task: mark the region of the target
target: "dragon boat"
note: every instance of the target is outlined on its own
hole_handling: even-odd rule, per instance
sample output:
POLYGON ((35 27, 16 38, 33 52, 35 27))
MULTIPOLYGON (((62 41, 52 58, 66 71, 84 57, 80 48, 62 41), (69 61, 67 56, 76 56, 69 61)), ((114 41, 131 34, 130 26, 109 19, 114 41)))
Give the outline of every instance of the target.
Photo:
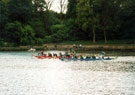
POLYGON ((65 56, 66 57, 56 56, 58 57, 54 56, 35 56, 36 58, 41 59, 60 59, 64 58, 67 59, 71 57, 67 57, 65 56))
POLYGON ((59 60, 66 61, 96 61, 109 60, 113 60, 115 58, 107 58, 101 59, 103 58, 90 59, 81 59, 69 58, 62 58, 59 60))
POLYGON ((90 59, 83 59, 73 58, 65 56, 66 57, 56 56, 58 57, 50 56, 35 56, 36 58, 41 59, 59 59, 63 61, 98 61, 102 60, 100 61, 105 60, 113 60, 115 58, 107 58, 101 59, 103 58, 90 59))

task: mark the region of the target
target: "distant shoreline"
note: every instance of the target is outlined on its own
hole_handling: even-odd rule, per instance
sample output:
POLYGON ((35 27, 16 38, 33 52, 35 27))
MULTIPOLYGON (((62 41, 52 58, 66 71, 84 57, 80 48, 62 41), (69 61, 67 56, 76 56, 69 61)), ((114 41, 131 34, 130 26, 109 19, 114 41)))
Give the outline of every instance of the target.
MULTIPOLYGON (((103 51, 101 50, 108 51, 135 51, 135 47, 134 45, 132 46, 128 45, 130 46, 126 45, 80 45, 82 46, 78 45, 73 45, 59 44, 46 44, 42 46, 32 46, 33 49, 34 48, 37 50, 65 50, 74 48, 72 49, 77 50, 87 51, 87 50, 89 51, 94 50, 98 50, 103 51)), ((18 47, 0 47, 0 51, 26 51, 30 49, 31 47, 29 46, 20 46, 18 47)))

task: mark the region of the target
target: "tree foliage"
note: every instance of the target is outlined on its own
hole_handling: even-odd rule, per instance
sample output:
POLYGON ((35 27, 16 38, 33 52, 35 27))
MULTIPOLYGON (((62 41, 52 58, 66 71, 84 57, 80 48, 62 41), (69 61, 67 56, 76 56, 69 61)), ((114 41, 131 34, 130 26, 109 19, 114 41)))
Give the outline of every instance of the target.
POLYGON ((134 38, 135 32, 135 0, 68 0, 68 4, 69 5, 65 6, 65 0, 60 0, 59 5, 59 7, 61 11, 60 13, 50 10, 53 3, 53 0, 1 0, 0 3, 0 46, 28 45, 41 45, 45 43, 51 43, 65 41, 71 41, 84 40, 93 41, 93 43, 104 40, 105 44, 106 43, 110 40, 114 41, 115 43, 115 40, 131 40, 130 44, 131 42, 132 44, 135 40, 135 36, 134 38), (64 11, 67 6, 67 12, 65 13, 64 11))
POLYGON ((13 21, 18 21, 25 24, 26 23, 29 21, 32 15, 32 0, 10 0, 8 3, 9 16, 12 22, 13 21))
POLYGON ((12 23, 7 23, 6 26, 5 30, 4 37, 8 42, 15 43, 16 45, 20 45, 21 41, 22 27, 21 23, 17 21, 16 21, 12 23))

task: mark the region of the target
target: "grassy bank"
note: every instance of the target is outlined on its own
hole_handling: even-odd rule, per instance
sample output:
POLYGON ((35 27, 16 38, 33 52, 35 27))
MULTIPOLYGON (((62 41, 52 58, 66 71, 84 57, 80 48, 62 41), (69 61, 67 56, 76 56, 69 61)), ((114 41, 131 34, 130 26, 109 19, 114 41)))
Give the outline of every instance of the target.
MULTIPOLYGON (((74 50, 81 51, 104 51, 102 50, 107 51, 135 51, 135 44, 131 45, 132 44, 88 44, 87 42, 83 43, 84 44, 80 43, 77 44, 77 42, 75 42, 74 45, 72 43, 68 44, 60 43, 62 44, 45 44, 41 46, 33 46, 33 48, 35 48, 37 50, 43 50, 41 49, 48 50, 64 50, 71 49, 73 48, 74 50), (79 44, 82 44, 82 45, 81 48, 79 44)), ((32 47, 29 46, 21 46, 17 47, 0 47, 0 51, 26 51, 32 47)))
POLYGON ((95 43, 94 43, 91 41, 66 41, 58 43, 58 44, 71 45, 75 44, 78 45, 82 44, 83 45, 109 45, 122 46, 135 46, 135 41, 133 40, 134 41, 126 40, 121 41, 123 40, 118 41, 120 40, 116 40, 114 41, 108 41, 108 43, 104 43, 104 41, 99 41, 95 43))

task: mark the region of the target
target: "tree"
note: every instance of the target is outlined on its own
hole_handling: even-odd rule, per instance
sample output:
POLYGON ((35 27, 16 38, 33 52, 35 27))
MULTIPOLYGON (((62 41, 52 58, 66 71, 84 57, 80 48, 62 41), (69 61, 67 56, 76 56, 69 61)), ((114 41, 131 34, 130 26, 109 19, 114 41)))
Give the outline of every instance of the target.
POLYGON ((32 30, 31 26, 27 25, 23 27, 25 28, 22 29, 22 33, 20 39, 21 37, 20 41, 21 45, 33 45, 35 42, 34 38, 35 40, 35 35, 33 29, 32 30))
POLYGON ((0 1, 0 37, 3 38, 3 34, 5 30, 4 31, 6 23, 10 22, 9 21, 8 14, 7 2, 3 0, 4 1, 0 1))
POLYGON ((109 31, 113 25, 114 21, 113 23, 113 18, 115 18, 116 12, 117 11, 113 9, 115 9, 114 3, 115 5, 116 1, 112 0, 107 1, 109 0, 102 0, 98 1, 99 5, 97 7, 99 8, 99 12, 98 12, 100 20, 98 21, 100 21, 101 29, 102 31, 103 29, 104 39, 105 43, 107 43, 107 31, 109 31))
POLYGON ((76 16, 76 10, 77 0, 68 0, 67 13, 66 12, 67 18, 69 18, 72 19, 70 18, 76 19, 77 14, 76 16))
POLYGON ((61 22, 64 18, 64 14, 66 9, 66 0, 60 0, 59 5, 59 7, 58 7, 60 11, 60 16, 61 22))
POLYGON ((70 36, 69 35, 71 41, 72 40, 77 40, 79 38, 78 35, 78 31, 79 31, 78 27, 78 23, 76 22, 77 16, 77 12, 76 8, 77 4, 77 0, 68 0, 67 10, 66 15, 67 20, 66 20, 65 24, 68 28, 68 32, 70 36))
POLYGON ((22 29, 23 29, 21 23, 17 21, 16 21, 12 23, 7 23, 6 27, 5 28, 5 34, 4 32, 5 39, 9 42, 17 44, 15 45, 20 45, 21 41, 22 29))
POLYGON ((77 14, 78 22, 80 26, 80 27, 84 32, 86 37, 86 34, 91 35, 92 32, 93 34, 92 38, 93 36, 93 43, 97 42, 95 41, 96 37, 96 33, 95 33, 98 22, 98 16, 99 15, 95 14, 94 9, 94 3, 93 5, 92 0, 78 0, 77 9, 77 14))
POLYGON ((53 31, 52 35, 53 41, 56 42, 67 40, 69 36, 68 34, 67 27, 66 28, 65 24, 57 24, 59 25, 54 25, 51 27, 52 33, 53 31))
POLYGON ((45 0, 46 4, 46 10, 50 11, 49 10, 51 9, 53 2, 53 0, 45 0))
POLYGON ((8 23, 6 26, 6 27, 5 31, 6 29, 5 36, 6 40, 11 43, 13 43, 18 46, 21 45, 29 45, 34 44, 35 35, 33 29, 32 30, 31 26, 27 25, 26 24, 23 28, 22 25, 20 22, 16 21, 12 23, 8 23))
POLYGON ((60 0, 59 5, 60 13, 63 14, 65 12, 66 8, 66 0, 60 0))
POLYGON ((45 0, 46 6, 45 11, 46 9, 45 14, 45 28, 47 31, 49 36, 50 34, 51 36, 51 28, 50 30, 51 26, 51 13, 50 15, 51 11, 50 10, 52 6, 53 2, 53 0, 45 0))
POLYGON ((30 24, 34 31, 36 39, 37 38, 43 38, 46 37, 44 36, 48 34, 45 32, 45 30, 44 25, 40 18, 36 17, 38 18, 32 18, 29 24, 30 24))
POLYGON ((133 41, 134 40, 135 40, 134 34, 135 36, 135 30, 134 32, 135 28, 135 0, 123 0, 125 1, 121 1, 120 7, 120 11, 119 18, 121 22, 120 21, 121 25, 119 30, 120 32, 120 37, 121 35, 120 39, 128 39, 129 41, 129 39, 133 41))
POLYGON ((10 0, 8 3, 9 14, 9 18, 10 18, 12 22, 17 21, 21 22, 22 23, 27 24, 30 19, 31 19, 32 15, 32 0, 10 0))
POLYGON ((50 14, 50 9, 52 5, 53 1, 53 0, 48 1, 50 0, 33 0, 34 4, 34 7, 37 18, 39 18, 43 25, 44 31, 44 36, 50 35, 51 31, 50 33, 50 16, 49 12, 50 14))
POLYGON ((33 0, 34 10, 36 12, 43 12, 44 11, 46 7, 46 3, 45 0, 33 0))

